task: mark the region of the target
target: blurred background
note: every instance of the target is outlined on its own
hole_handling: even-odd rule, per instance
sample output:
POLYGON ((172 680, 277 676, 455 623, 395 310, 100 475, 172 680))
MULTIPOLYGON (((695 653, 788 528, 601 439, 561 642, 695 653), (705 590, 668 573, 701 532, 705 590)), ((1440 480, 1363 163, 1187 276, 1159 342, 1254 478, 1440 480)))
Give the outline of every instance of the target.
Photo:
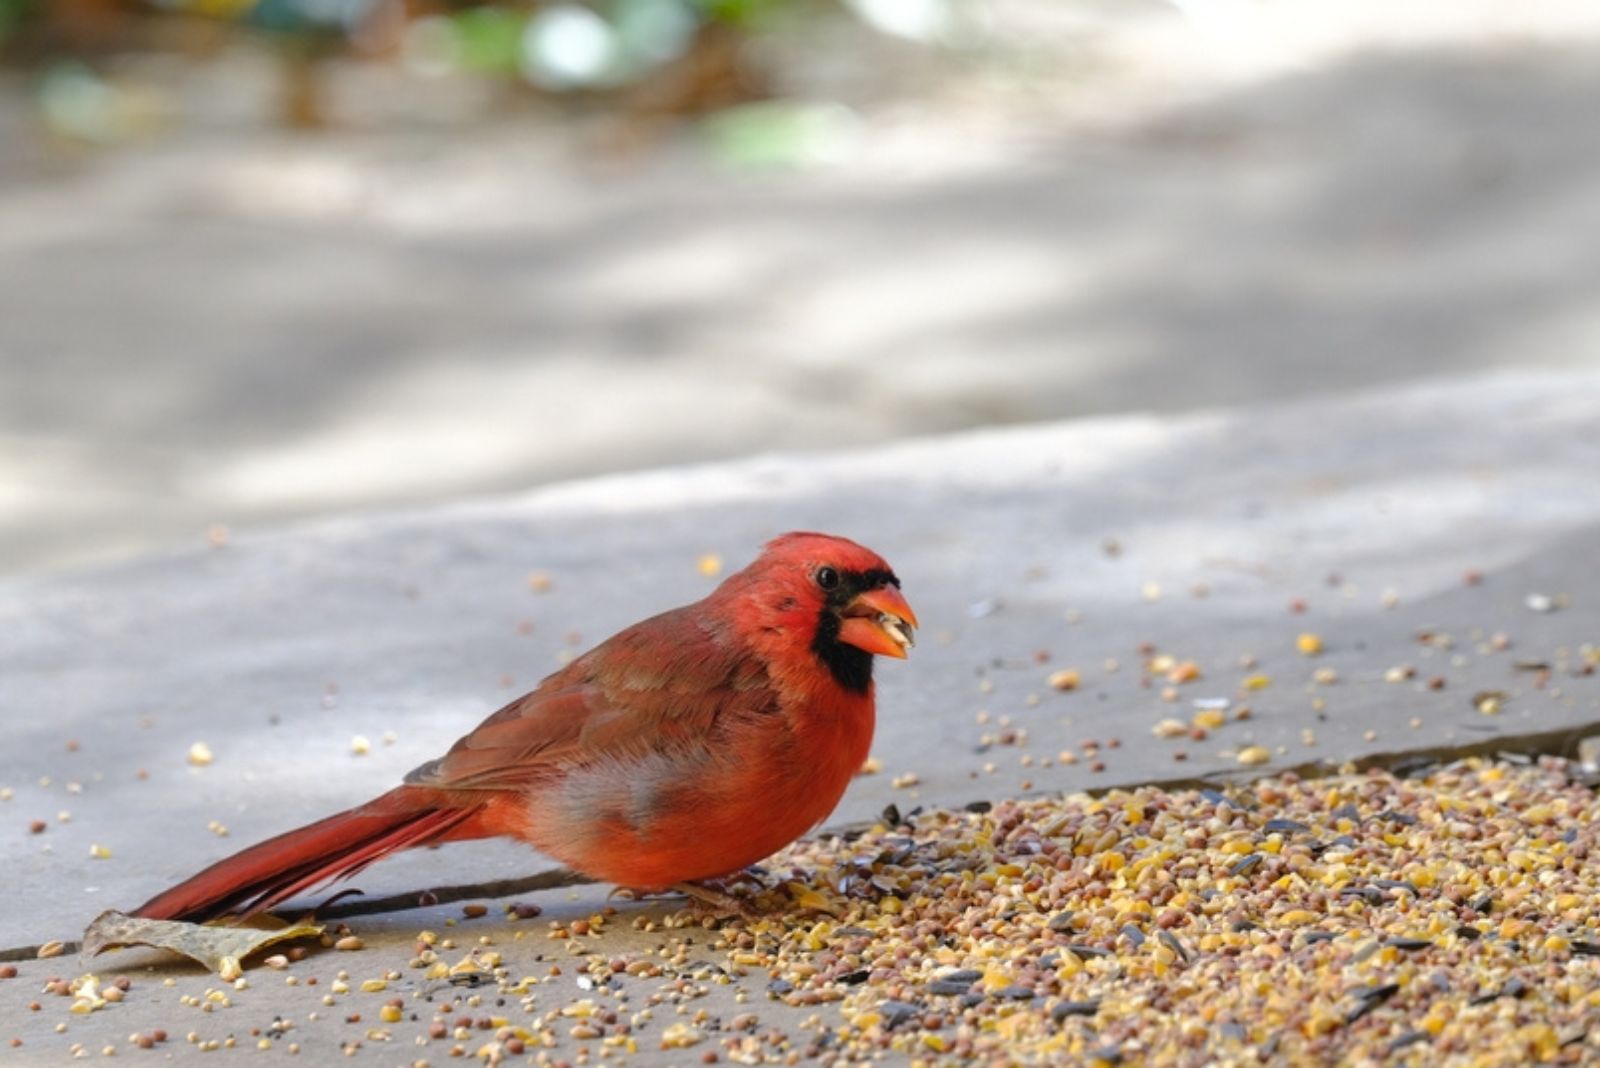
POLYGON ((1600 362, 1600 6, 1589 2, 1214 0, 0 0, 0 574, 53 570, 322 513, 430 503, 613 470, 785 450, 827 450, 961 428, 1116 413, 1278 402, 1423 380, 1600 362))

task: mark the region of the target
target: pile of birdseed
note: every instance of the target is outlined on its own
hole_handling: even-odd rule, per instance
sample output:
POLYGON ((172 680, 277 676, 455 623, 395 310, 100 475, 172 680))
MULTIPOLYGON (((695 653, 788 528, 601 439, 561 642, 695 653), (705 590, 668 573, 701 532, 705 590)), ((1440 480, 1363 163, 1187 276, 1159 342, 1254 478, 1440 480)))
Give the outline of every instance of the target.
POLYGON ((234 982, 203 990, 187 978, 53 982, 27 1006, 40 1025, 19 1052, 48 1057, 168 1049, 184 1040, 202 1050, 285 1049, 318 1063, 336 1053, 377 1063, 436 1066, 471 1057, 487 1064, 854 1064, 884 1057, 903 1063, 1203 1065, 1222 1063, 1571 1064, 1600 1059, 1600 871, 1593 861, 1600 804, 1564 761, 1531 764, 1461 761, 1412 780, 1377 771, 1304 781, 1285 775, 1222 792, 1153 788, 900 814, 854 838, 828 837, 791 846, 768 865, 753 917, 717 921, 692 910, 623 904, 586 915, 551 900, 545 910, 521 901, 499 916, 474 903, 461 911, 474 927, 422 933, 400 957, 329 931, 345 952, 278 955, 234 982), (128 1036, 102 1045, 97 1020, 128 1036), (271 980, 289 985, 255 999, 271 980))
POLYGON ((1527 766, 1466 761, 1412 782, 1379 772, 1308 781, 1279 776, 1232 793, 1140 789, 1103 796, 1001 803, 984 813, 927 812, 849 842, 801 843, 783 858, 824 886, 836 916, 807 922, 788 914, 727 929, 734 962, 771 976, 770 993, 788 1002, 837 1001, 839 1017, 818 1030, 807 1051, 836 1050, 849 1062, 888 1048, 931 1063, 971 1058, 1042 1063, 1470 1063, 1576 1062, 1600 1056, 1600 807, 1591 788, 1571 782, 1564 762, 1527 766))

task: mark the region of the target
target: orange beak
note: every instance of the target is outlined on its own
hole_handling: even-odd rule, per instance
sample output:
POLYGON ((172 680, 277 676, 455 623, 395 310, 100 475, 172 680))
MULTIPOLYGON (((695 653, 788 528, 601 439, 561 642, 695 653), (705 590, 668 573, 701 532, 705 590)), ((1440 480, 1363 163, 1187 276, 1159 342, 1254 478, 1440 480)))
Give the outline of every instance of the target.
POLYGON ((918 623, 916 615, 896 587, 885 585, 859 594, 848 606, 839 633, 839 640, 874 654, 905 659, 909 647, 914 646, 914 630, 918 623))

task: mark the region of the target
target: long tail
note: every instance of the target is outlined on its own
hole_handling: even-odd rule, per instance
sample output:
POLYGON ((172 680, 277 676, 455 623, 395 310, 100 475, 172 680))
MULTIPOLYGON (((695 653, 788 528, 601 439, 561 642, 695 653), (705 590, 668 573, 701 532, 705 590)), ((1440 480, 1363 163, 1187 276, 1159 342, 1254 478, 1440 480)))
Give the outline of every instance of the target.
POLYGON ((354 874, 375 861, 396 852, 432 843, 480 837, 493 833, 481 827, 482 806, 462 807, 446 803, 437 790, 403 785, 366 804, 259 843, 217 863, 151 899, 133 913, 138 917, 201 922, 232 913, 242 918, 262 912, 318 885, 354 874))

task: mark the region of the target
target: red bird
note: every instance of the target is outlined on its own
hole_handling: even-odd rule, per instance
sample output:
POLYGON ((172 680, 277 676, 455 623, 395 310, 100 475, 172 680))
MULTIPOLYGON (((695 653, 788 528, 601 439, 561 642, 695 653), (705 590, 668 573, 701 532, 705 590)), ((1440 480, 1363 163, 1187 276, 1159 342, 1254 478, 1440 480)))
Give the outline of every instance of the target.
POLYGON ((827 818, 867 755, 874 730, 873 654, 904 658, 917 622, 890 567, 875 553, 842 537, 793 532, 768 543, 760 557, 700 601, 648 619, 616 634, 486 719, 441 757, 417 768, 397 787, 373 801, 248 848, 148 901, 136 916, 201 921, 228 914, 250 916, 398 851, 438 843, 499 836, 515 837, 587 876, 640 890, 675 888, 717 901, 722 895, 688 884, 734 873, 771 855, 827 818))

